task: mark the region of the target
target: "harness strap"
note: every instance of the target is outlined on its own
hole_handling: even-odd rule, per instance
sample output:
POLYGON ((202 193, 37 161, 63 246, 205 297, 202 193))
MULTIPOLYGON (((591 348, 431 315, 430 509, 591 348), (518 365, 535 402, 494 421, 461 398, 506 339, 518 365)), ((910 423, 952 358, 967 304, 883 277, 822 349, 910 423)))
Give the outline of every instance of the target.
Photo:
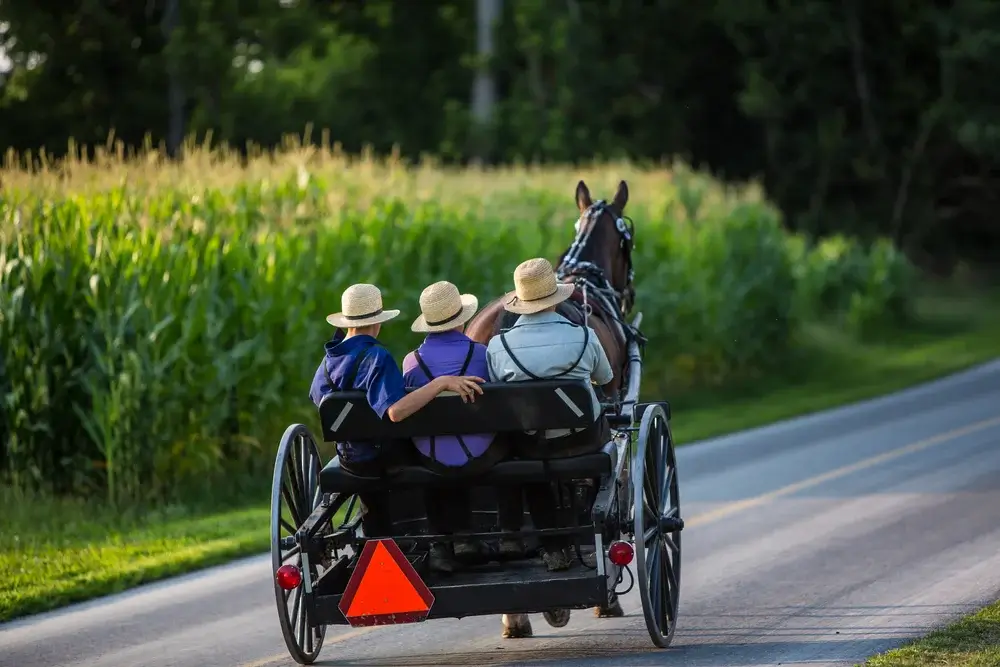
MULTIPOLYGON (((428 379, 428 381, 435 379, 435 376, 420 355, 418 350, 414 350, 413 354, 419 366, 428 379)), ((458 375, 465 375, 474 353, 475 347, 475 342, 470 341, 466 357, 460 370, 458 375)), ((460 434, 455 436, 467 459, 471 461, 474 458, 460 434)), ((430 448, 430 457, 436 460, 436 435, 429 436, 430 448)))

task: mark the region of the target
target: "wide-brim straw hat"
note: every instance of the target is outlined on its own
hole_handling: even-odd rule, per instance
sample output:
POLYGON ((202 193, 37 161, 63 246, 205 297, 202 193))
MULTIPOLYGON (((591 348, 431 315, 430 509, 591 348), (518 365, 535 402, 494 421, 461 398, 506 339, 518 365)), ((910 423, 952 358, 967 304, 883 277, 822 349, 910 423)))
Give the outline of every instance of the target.
POLYGON ((515 291, 505 296, 503 309, 516 314, 529 314, 536 313, 568 299, 575 290, 575 286, 567 283, 560 283, 550 262, 543 258, 534 258, 521 263, 514 271, 515 291))
POLYGON ((369 284, 356 284, 347 288, 342 295, 342 311, 328 315, 326 319, 328 323, 335 327, 344 328, 356 328, 385 322, 394 318, 400 314, 399 310, 387 309, 383 308, 382 294, 376 286, 369 284))
POLYGON ((478 298, 471 294, 461 294, 455 285, 446 281, 439 281, 425 288, 421 294, 419 300, 421 315, 416 318, 410 327, 412 331, 420 333, 430 333, 446 331, 457 328, 472 318, 478 308, 478 298))

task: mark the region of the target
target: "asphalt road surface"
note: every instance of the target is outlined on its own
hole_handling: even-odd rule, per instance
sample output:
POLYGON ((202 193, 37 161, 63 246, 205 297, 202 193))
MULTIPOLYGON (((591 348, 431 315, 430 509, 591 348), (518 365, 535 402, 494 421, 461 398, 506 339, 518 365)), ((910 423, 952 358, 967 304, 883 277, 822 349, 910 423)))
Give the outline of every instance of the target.
MULTIPOLYGON (((495 616, 368 629, 330 628, 319 665, 519 665, 544 663, 582 666, 673 665, 736 667, 766 665, 851 665, 1000 597, 1000 366, 999 362, 886 398, 679 449, 679 464, 684 530, 680 623, 671 649, 652 649, 635 590, 624 598, 625 618, 596 620, 589 610, 575 612, 565 628, 551 629, 538 614, 532 616, 535 638, 500 640, 500 619, 495 616)), ((4 667, 275 667, 294 664, 284 650, 274 607, 267 558, 258 557, 68 609, 0 626, 0 664, 4 667)))

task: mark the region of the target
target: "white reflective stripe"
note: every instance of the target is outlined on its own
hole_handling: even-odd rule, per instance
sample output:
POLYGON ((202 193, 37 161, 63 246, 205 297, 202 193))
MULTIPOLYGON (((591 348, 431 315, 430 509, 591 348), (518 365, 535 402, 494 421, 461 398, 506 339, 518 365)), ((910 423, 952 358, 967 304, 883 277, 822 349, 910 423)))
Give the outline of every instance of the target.
POLYGON ((336 432, 342 424, 348 414, 353 407, 353 403, 347 402, 344 407, 330 428, 331 432, 336 432))
POLYGON ((600 533, 596 533, 595 556, 597 572, 599 576, 605 576, 605 558, 602 535, 600 533))
POLYGON ((577 417, 583 416, 583 411, 574 403, 571 400, 561 388, 556 388, 555 392, 560 398, 573 412, 577 417))
POLYGON ((304 551, 301 552, 302 573, 305 592, 311 594, 312 592, 312 584, 310 576, 310 571, 308 554, 304 551))

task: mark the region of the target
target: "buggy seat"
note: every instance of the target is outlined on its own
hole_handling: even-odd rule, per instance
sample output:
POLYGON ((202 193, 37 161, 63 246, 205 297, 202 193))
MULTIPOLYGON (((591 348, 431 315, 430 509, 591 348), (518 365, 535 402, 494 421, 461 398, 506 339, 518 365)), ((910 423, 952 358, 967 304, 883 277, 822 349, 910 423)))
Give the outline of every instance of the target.
MULTIPOLYGON (((424 436, 522 432, 528 430, 584 428, 592 425, 596 419, 588 383, 584 380, 548 380, 502 383, 486 383, 481 386, 484 392, 471 403, 463 403, 459 395, 446 391, 408 418, 399 422, 379 418, 370 408, 363 391, 336 392, 323 397, 319 409, 324 442, 375 441, 391 446, 407 446, 409 438, 424 436)), ((447 477, 419 465, 404 467, 384 478, 359 476, 343 468, 337 456, 321 471, 320 485, 323 492, 356 493, 381 488, 441 486, 472 483, 488 485, 519 484, 564 479, 597 478, 611 473, 617 463, 617 448, 609 441, 600 452, 560 459, 515 459, 499 463, 482 475, 471 477, 447 477)))

